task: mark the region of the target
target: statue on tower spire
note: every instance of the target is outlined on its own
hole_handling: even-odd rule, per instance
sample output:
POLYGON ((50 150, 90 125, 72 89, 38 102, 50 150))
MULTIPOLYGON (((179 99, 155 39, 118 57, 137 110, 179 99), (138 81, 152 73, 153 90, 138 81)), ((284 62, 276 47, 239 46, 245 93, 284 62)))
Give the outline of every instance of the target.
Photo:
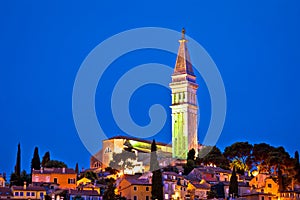
POLYGON ((184 27, 183 26, 181 33, 182 31, 182 39, 185 39, 185 33, 186 31, 184 27))

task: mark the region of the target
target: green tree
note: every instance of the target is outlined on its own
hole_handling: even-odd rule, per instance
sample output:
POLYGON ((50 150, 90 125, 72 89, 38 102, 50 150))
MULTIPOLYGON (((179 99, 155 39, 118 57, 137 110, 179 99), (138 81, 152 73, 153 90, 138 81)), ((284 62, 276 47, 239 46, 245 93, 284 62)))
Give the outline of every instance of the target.
POLYGON ((105 191, 103 196, 103 200, 114 200, 115 198, 115 187, 113 183, 111 182, 109 182, 108 185, 107 189, 105 191))
POLYGON ((156 155, 157 148, 155 140, 154 139, 151 145, 151 149, 150 162, 150 171, 154 171, 158 169, 159 169, 159 163, 157 159, 157 153, 156 155))
POLYGON ((193 148, 190 150, 189 151, 187 155, 187 160, 193 160, 194 162, 195 158, 195 155, 196 153, 194 148, 193 148))
POLYGON ((157 199, 159 200, 163 200, 163 190, 162 173, 160 167, 159 169, 159 164, 158 162, 156 153, 157 149, 156 144, 154 139, 151 145, 151 153, 150 166, 152 166, 152 171, 152 189, 151 193, 152 197, 153 200, 157 199))
POLYGON ((300 184, 300 166, 299 159, 299 155, 298 151, 295 151, 294 159, 295 161, 294 160, 295 164, 294 166, 295 174, 294 178, 298 184, 299 182, 300 184))
POLYGON ((236 142, 230 146, 226 147, 224 151, 224 156, 231 161, 232 167, 234 167, 239 170, 243 175, 245 171, 249 170, 249 162, 253 146, 247 142, 236 142))
POLYGON ((194 149, 193 149, 189 150, 189 151, 187 155, 187 163, 183 166, 184 170, 184 174, 187 175, 194 169, 195 165, 195 153, 196 153, 194 149))
POLYGON ((77 162, 75 168, 75 172, 78 176, 79 172, 79 167, 77 162))
POLYGON ((93 182, 98 179, 97 174, 92 171, 87 171, 82 175, 81 174, 80 179, 85 177, 86 178, 90 179, 92 182, 93 182))
POLYGON ((48 161, 45 165, 46 168, 67 168, 67 166, 64 162, 56 160, 52 160, 48 161))
MULTIPOLYGON (((201 158, 199 158, 197 162, 200 163, 202 163, 206 165, 211 165, 209 164, 215 165, 224 169, 229 169, 229 161, 222 153, 218 147, 214 146, 213 146, 210 151, 209 151, 201 158)), ((202 153, 203 153, 202 149, 201 148, 200 152, 202 151, 202 153)), ((205 146, 204 149, 206 148, 205 146)), ((206 151, 205 149, 204 151, 206 151)))
POLYGON ((232 175, 231 175, 229 187, 229 195, 231 195, 233 197, 237 197, 238 195, 238 182, 236 172, 235 167, 233 167, 232 175))
POLYGON ((217 198, 217 192, 215 190, 212 190, 208 191, 207 195, 207 199, 212 199, 217 198))
POLYGON ((18 145, 17 156, 15 168, 15 171, 14 172, 18 180, 20 180, 21 166, 21 153, 20 142, 18 145))
POLYGON ((45 153, 42 159, 41 166, 44 167, 45 167, 46 163, 50 161, 51 160, 50 157, 50 152, 49 151, 45 153))
POLYGON ((38 147, 35 147, 34 152, 33 159, 32 157, 31 164, 31 172, 33 169, 38 170, 39 170, 41 165, 40 160, 39 154, 38 151, 38 147))
POLYGON ((14 173, 11 173, 10 178, 10 187, 14 185, 19 185, 20 181, 20 180, 16 174, 17 173, 12 172, 14 173))
POLYGON ((266 143, 260 143, 258 144, 254 144, 252 153, 251 160, 252 164, 257 168, 258 172, 263 173, 268 173, 270 170, 270 168, 267 162, 269 157, 269 152, 271 152, 276 148, 266 143))

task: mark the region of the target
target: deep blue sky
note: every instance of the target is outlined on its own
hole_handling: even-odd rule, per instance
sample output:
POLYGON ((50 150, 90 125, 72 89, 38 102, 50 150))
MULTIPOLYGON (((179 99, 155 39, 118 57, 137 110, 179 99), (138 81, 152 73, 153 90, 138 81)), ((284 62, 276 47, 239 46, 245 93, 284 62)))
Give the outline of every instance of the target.
MULTIPOLYGON (((77 71, 87 54, 102 41, 115 34, 133 28, 149 26, 164 27, 180 31, 182 27, 186 28, 188 34, 200 43, 211 56, 217 65, 221 74, 226 88, 228 105, 227 116, 223 132, 217 144, 222 149, 235 141, 268 142, 275 146, 282 145, 292 154, 295 150, 299 150, 300 132, 299 114, 300 110, 299 76, 300 70, 299 50, 300 42, 300 4, 299 0, 281 1, 198 1, 154 1, 91 1, 84 3, 61 1, 34 2, 24 1, 1 1, 0 6, 0 92, 0 130, 1 134, 0 157, 0 171, 10 173, 14 167, 18 142, 21 142, 22 154, 22 168, 28 170, 35 145, 39 147, 41 158, 48 149, 53 159, 63 160, 71 167, 75 167, 75 163, 79 162, 80 167, 88 168, 90 155, 80 141, 75 128, 72 115, 72 90, 77 71)), ((121 133, 112 119, 108 101, 114 84, 123 72, 138 64, 157 62, 174 66, 175 56, 162 51, 146 50, 131 53, 122 57, 112 64, 101 81, 105 87, 98 87, 96 98, 97 111, 104 110, 98 115, 106 117, 98 119, 104 124, 104 131, 111 132, 111 136, 121 133), (123 65, 122 71, 117 67, 123 65)), ((134 119, 140 124, 147 124, 147 107, 154 103, 161 103, 168 109, 170 99, 168 90, 154 85, 148 85, 137 91, 132 98, 131 110, 134 119)), ((198 94, 201 111, 201 122, 199 130, 199 138, 206 131, 210 114, 210 102, 205 84, 199 76, 198 81, 200 86, 198 94)), ((170 142, 170 127, 169 120, 162 132, 157 136, 157 140, 170 142)))

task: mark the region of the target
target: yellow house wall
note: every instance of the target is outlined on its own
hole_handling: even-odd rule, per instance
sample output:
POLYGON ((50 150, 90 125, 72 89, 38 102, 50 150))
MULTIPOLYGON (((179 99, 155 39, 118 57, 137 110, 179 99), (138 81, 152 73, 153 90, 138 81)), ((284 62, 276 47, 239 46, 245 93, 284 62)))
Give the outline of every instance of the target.
POLYGON ((41 195, 39 194, 43 193, 44 198, 46 194, 46 191, 39 191, 23 190, 13 190, 13 195, 15 195, 15 192, 19 192, 20 195, 20 192, 23 192, 23 196, 15 196, 12 198, 21 199, 41 199, 41 195), (35 194, 35 196, 27 196, 27 192, 30 192, 30 195, 33 191, 35 194))

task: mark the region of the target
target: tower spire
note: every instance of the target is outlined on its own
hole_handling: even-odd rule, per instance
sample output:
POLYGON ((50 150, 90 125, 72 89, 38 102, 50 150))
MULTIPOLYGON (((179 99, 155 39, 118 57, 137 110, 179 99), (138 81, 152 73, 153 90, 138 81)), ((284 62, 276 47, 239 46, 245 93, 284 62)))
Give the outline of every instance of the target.
POLYGON ((181 34, 182 32, 182 37, 179 41, 180 45, 178 51, 176 62, 173 75, 184 74, 194 76, 194 73, 189 54, 186 43, 188 42, 185 37, 186 30, 184 29, 186 28, 182 28, 181 34))

